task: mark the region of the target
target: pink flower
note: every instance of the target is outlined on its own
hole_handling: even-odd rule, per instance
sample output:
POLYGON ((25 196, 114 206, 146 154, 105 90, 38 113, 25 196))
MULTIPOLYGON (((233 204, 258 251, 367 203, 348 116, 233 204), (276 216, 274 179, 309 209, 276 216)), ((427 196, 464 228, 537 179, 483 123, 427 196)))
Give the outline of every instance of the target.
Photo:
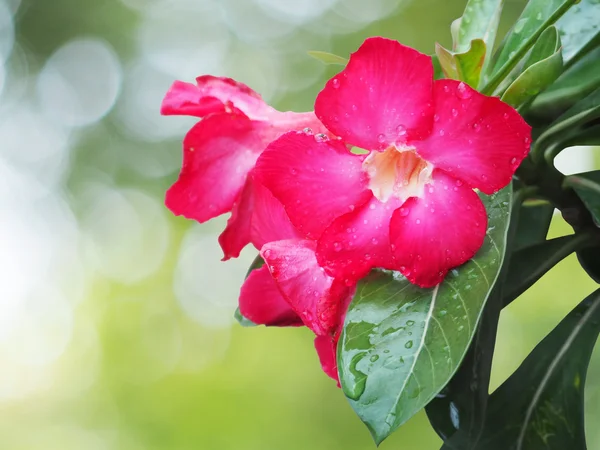
POLYGON ((318 139, 302 133, 287 133, 271 144, 258 160, 254 176, 282 202, 291 221, 301 233, 316 241, 316 260, 333 277, 352 284, 375 267, 398 270, 412 282, 426 288, 440 283, 448 271, 472 258, 481 246, 487 229, 487 213, 474 188, 490 195, 507 185, 520 163, 529 152, 530 128, 514 109, 497 98, 484 96, 463 83, 452 80, 434 80, 431 58, 395 41, 377 37, 368 39, 351 57, 346 68, 328 82, 316 99, 315 110, 317 116, 338 140, 318 139), (348 150, 348 145, 367 150, 368 154, 354 154, 348 150))
POLYGON ((262 248, 261 254, 266 264, 250 273, 240 291, 239 307, 242 315, 255 323, 270 326, 296 326, 305 325, 315 333, 315 346, 325 372, 337 381, 337 367, 335 363, 335 349, 347 307, 353 292, 345 283, 330 276, 319 266, 315 254, 316 242, 301 238, 288 219, 282 206, 267 189, 256 183, 251 183, 254 187, 254 206, 252 212, 252 228, 262 248))
POLYGON ((230 79, 210 76, 201 76, 196 79, 196 84, 175 81, 162 102, 161 113, 165 115, 189 115, 202 118, 187 134, 183 142, 183 164, 179 178, 166 194, 166 205, 175 214, 203 222, 227 212, 233 211, 226 230, 219 239, 226 258, 237 257, 244 246, 251 242, 260 249, 259 243, 254 241, 251 231, 252 189, 251 180, 248 176, 260 154, 269 143, 287 131, 311 128, 316 132, 326 131, 313 113, 280 112, 267 105, 259 95, 243 84, 230 79))

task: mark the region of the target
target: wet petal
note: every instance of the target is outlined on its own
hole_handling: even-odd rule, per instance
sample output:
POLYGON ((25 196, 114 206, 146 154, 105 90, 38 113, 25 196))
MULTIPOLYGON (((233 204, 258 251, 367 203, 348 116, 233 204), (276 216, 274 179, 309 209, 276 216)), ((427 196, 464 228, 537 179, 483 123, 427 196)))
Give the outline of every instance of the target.
POLYGON ((188 115, 202 117, 212 113, 229 112, 241 112, 252 119, 264 119, 275 111, 263 101, 259 95, 247 86, 229 78, 223 78, 206 75, 196 78, 197 84, 176 81, 168 91, 161 106, 161 115, 188 115))
POLYGON ((353 145, 366 149, 383 149, 396 142, 403 142, 407 139, 426 135, 430 130, 432 118, 431 105, 432 99, 433 69, 430 57, 403 45, 396 41, 379 37, 368 38, 351 57, 345 69, 329 81, 316 99, 315 110, 317 116, 332 132, 353 145))
POLYGON ((394 265, 390 247, 389 232, 389 226, 392 215, 395 209, 401 206, 401 201, 392 197, 384 204, 372 196, 370 200, 359 208, 352 212, 339 217, 327 228, 319 240, 317 251, 317 257, 320 263, 327 271, 331 275, 346 281, 351 284, 363 277, 374 267, 392 269, 394 265))
POLYGON ((337 382, 339 387, 339 380, 337 371, 336 350, 338 340, 336 337, 323 335, 324 336, 317 336, 314 341, 314 344, 323 370, 326 374, 337 382))
POLYGON ((209 116, 194 126, 185 137, 183 144, 184 155, 182 169, 177 181, 168 191, 166 197, 166 205, 175 214, 203 222, 231 210, 243 187, 248 173, 252 168, 258 156, 271 139, 264 132, 266 124, 253 121, 242 115, 230 114, 219 114, 209 116))
POLYGON ((334 140, 321 140, 305 133, 287 133, 269 145, 257 162, 255 172, 256 179, 270 190, 283 205, 291 221, 304 236, 314 239, 318 238, 325 228, 337 217, 358 207, 368 199, 371 195, 367 188, 368 178, 361 168, 364 157, 350 153, 341 142, 334 140))
POLYGON ((342 308, 348 296, 349 288, 342 283, 327 275, 323 269, 318 265, 315 254, 316 243, 308 240, 285 240, 267 243, 262 247, 261 254, 281 292, 294 310, 307 326, 317 335, 323 335, 330 334, 336 330, 339 323, 342 308))
POLYGON ((272 277, 266 265, 251 272, 243 284, 240 292, 239 307, 241 314, 248 319, 257 324, 261 324, 269 326, 300 326, 303 324, 299 317, 292 309, 287 301, 283 298, 272 277))
POLYGON ((256 248, 260 250, 265 243, 275 241, 289 239, 300 239, 301 237, 290 221, 282 205, 273 195, 269 190, 259 183, 254 182, 254 198, 251 231, 251 239, 256 248))
POLYGON ((508 185, 516 169, 529 152, 531 137, 531 128, 518 113, 515 109, 495 97, 487 97, 474 90, 467 85, 454 80, 437 80, 434 86, 434 103, 435 107, 434 128, 430 136, 422 142, 413 142, 419 154, 438 168, 442 169, 488 195, 508 185))
POLYGON ((244 247, 251 242, 251 223, 254 206, 254 188, 251 178, 248 178, 241 193, 233 204, 231 216, 228 220, 225 229, 218 238, 220 245, 224 253, 223 261, 233 258, 237 258, 244 247))
POLYGON ((449 270, 462 264, 474 256, 483 243, 487 227, 487 216, 485 208, 478 196, 469 186, 439 170, 434 170, 433 175, 433 184, 426 186, 424 198, 413 197, 406 201, 403 206, 394 212, 390 225, 390 238, 393 253, 398 269, 412 282, 423 287, 430 287, 440 283, 449 270))

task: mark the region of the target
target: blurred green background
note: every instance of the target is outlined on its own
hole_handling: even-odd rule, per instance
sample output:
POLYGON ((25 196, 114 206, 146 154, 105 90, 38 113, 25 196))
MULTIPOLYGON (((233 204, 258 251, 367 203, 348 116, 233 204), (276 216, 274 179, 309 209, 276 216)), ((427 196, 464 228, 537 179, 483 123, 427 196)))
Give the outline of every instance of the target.
MULTIPOLYGON (((324 81, 336 71, 306 56, 306 50, 324 50, 347 56, 368 36, 383 34, 430 54, 436 41, 449 45, 449 25, 463 10, 465 1, 427 0, 0 0, 0 353, 0 448, 9 450, 300 449, 374 449, 372 440, 332 381, 321 372, 309 332, 304 329, 241 329, 232 319, 241 280, 256 251, 248 249, 239 260, 222 263, 216 239, 226 218, 199 225, 171 215, 162 204, 165 189, 175 180, 181 160, 180 140, 195 119, 158 116, 160 100, 174 79, 188 80, 205 73, 230 76, 249 84, 279 109, 309 110, 324 81)), ((494 388, 513 371, 532 348, 595 285, 569 257, 502 314, 493 378, 494 388)), ((441 443, 421 413, 382 444, 382 449, 437 449, 441 443)), ((589 374, 586 398, 589 449, 600 448, 600 363, 600 354, 596 352, 589 374)), ((594 149, 577 147, 560 155, 560 169, 572 173, 594 166, 594 149)), ((503 31, 518 17, 523 1, 508 1, 503 19, 503 31)), ((567 227, 556 217, 551 235, 566 234, 567 227)))

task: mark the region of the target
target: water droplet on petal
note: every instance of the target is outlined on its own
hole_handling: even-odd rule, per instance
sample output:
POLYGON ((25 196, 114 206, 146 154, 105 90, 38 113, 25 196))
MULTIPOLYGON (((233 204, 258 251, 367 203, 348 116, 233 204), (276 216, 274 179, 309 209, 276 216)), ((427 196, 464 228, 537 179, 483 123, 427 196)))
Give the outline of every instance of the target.
POLYGON ((518 158, 514 157, 510 160, 510 164, 513 165, 515 165, 517 163, 517 159, 518 158))
POLYGON ((439 116, 438 114, 434 114, 433 118, 434 120, 434 122, 438 122, 439 120, 439 116))
POLYGON ((335 251, 338 252, 342 250, 342 247, 340 243, 338 242, 334 242, 333 245, 335 251))
POLYGON ((357 109, 358 109, 356 104, 353 104, 351 107, 352 111, 357 111, 357 109))
POLYGON ((443 88, 445 93, 449 92, 450 89, 448 85, 445 85, 443 88))
POLYGON ((440 136, 444 136, 445 135, 445 131, 444 130, 440 130, 439 133, 440 136))
POLYGON ((471 98, 472 94, 471 90, 470 89, 465 83, 461 82, 457 87, 456 93, 459 98, 465 100, 471 98))
POLYGON ((380 143, 384 143, 386 139, 385 140, 385 135, 383 134, 379 134, 377 137, 378 142, 380 143))
POLYGON ((337 78, 333 78, 332 83, 333 88, 339 88, 340 83, 338 79, 337 78))
POLYGON ((403 125, 399 125, 396 127, 396 131, 398 135, 398 136, 402 136, 406 135, 406 129, 403 125))
POLYGON ((378 240, 375 238, 374 237, 371 241, 373 245, 377 245, 378 244, 378 240))
POLYGON ((404 207, 400 207, 402 208, 399 208, 399 212, 400 216, 405 217, 410 213, 409 209, 404 207))
POLYGON ((504 120, 505 119, 508 119, 509 118, 509 114, 505 112, 503 115, 504 120))
POLYGON ((418 226, 421 222, 421 220, 420 219, 416 219, 415 222, 418 226))
POLYGON ((473 127, 473 128, 477 133, 480 129, 480 127, 479 123, 474 123, 472 127, 473 127))
POLYGON ((311 128, 308 127, 303 129, 303 132, 308 135, 312 135, 313 133, 311 128))
POLYGON ((453 117, 456 117, 458 114, 458 110, 454 108, 452 108, 451 113, 453 117))
POLYGON ((318 142, 324 142, 328 140, 329 139, 326 135, 322 133, 319 133, 315 135, 315 140, 318 142))
POLYGON ((455 186, 459 186, 459 187, 463 185, 463 181, 461 180, 456 180, 455 184, 457 185, 455 186))

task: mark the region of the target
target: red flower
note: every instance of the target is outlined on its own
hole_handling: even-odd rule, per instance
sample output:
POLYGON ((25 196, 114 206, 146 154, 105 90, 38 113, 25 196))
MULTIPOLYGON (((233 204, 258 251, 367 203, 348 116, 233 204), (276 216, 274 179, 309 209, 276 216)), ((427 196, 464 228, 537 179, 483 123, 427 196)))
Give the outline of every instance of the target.
POLYGON ((347 307, 350 301, 353 290, 343 282, 328 275, 318 264, 315 254, 316 242, 300 238, 286 216, 282 206, 267 189, 256 183, 251 183, 254 187, 254 204, 251 216, 252 231, 262 246, 261 255, 267 264, 250 273, 240 291, 239 307, 242 315, 255 323, 270 326, 296 326, 305 325, 316 334, 315 345, 324 370, 329 376, 337 380, 337 367, 335 363, 335 349, 347 307))
POLYGON ((183 142, 183 164, 179 178, 166 194, 166 205, 175 214, 203 222, 227 212, 232 211, 228 227, 219 239, 225 255, 224 259, 238 256, 242 248, 250 242, 260 248, 257 242, 252 240, 251 217, 253 188, 247 178, 259 155, 270 142, 289 130, 299 130, 309 127, 316 132, 326 131, 313 113, 280 112, 270 107, 250 88, 231 79, 208 76, 197 77, 197 85, 176 81, 168 91, 162 103, 161 113, 165 115, 190 115, 202 118, 188 133, 183 142))
POLYGON ((271 144, 258 160, 255 175, 283 204, 289 217, 299 231, 317 241, 316 254, 319 262, 331 276, 353 283, 374 267, 399 270, 412 282, 424 287, 438 284, 449 270, 473 257, 482 244, 487 228, 487 213, 474 188, 490 194, 506 186, 520 163, 529 152, 530 128, 514 109, 497 98, 484 96, 463 83, 452 80, 434 80, 431 58, 395 41, 377 37, 368 39, 351 57, 346 69, 329 81, 316 100, 315 113, 332 134, 342 137, 342 141, 319 139, 300 133, 287 133, 271 144), (368 150, 368 154, 352 154, 344 143, 368 150))

